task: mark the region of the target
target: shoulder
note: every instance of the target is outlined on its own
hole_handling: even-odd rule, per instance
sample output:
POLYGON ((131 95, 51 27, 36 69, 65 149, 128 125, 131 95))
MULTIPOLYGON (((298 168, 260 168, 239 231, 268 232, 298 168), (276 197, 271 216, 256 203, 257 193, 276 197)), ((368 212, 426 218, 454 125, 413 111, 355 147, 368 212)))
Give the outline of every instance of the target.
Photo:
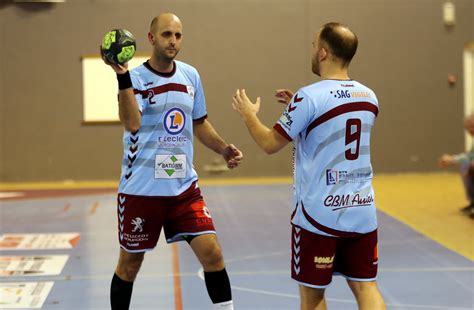
POLYGON ((305 97, 310 101, 314 102, 315 101, 326 94, 328 87, 326 82, 325 81, 321 81, 311 84, 310 84, 301 88, 297 91, 298 97, 305 97))
POLYGON ((372 89, 361 83, 357 81, 353 81, 357 84, 359 91, 361 91, 364 93, 368 94, 367 98, 373 99, 374 103, 377 105, 378 105, 378 101, 377 97, 375 93, 372 89))
POLYGON ((132 78, 141 79, 147 75, 149 74, 149 72, 144 65, 145 64, 142 64, 138 66, 129 70, 130 74, 132 78))
POLYGON ((175 60, 175 65, 176 63, 177 68, 187 73, 193 74, 194 75, 199 75, 197 69, 194 67, 193 66, 181 61, 175 60))

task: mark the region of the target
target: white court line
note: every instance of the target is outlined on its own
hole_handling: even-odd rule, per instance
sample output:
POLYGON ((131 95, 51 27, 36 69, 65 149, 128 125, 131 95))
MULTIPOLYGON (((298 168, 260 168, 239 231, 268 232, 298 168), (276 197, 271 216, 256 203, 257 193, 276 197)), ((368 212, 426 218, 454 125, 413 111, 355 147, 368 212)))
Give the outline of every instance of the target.
MULTIPOLYGON (((398 307, 420 309, 433 309, 466 310, 472 310, 472 308, 456 307, 443 306, 423 305, 404 304, 386 303, 386 306, 394 307, 398 307)), ((262 290, 252 289, 231 285, 232 289, 253 293, 281 297, 286 297, 295 299, 299 299, 299 295, 293 294, 280 293, 269 291, 262 290)), ((333 302, 349 304, 356 304, 356 300, 351 300, 330 298, 326 298, 326 300, 333 302)), ((202 268, 200 268, 197 273, 197 275, 200 279, 204 281, 204 273, 202 268)), ((230 274, 235 276, 235 273, 230 274)), ((256 274, 255 272, 251 274, 256 274)))

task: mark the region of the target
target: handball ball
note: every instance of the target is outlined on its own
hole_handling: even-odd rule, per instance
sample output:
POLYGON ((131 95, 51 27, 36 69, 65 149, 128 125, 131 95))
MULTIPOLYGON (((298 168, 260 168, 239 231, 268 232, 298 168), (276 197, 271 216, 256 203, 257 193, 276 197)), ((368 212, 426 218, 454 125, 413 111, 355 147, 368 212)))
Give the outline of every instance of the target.
POLYGON ((109 62, 116 64, 123 64, 131 60, 135 54, 136 48, 136 42, 134 37, 131 32, 125 29, 114 29, 106 33, 102 41, 101 50, 102 53, 109 62))

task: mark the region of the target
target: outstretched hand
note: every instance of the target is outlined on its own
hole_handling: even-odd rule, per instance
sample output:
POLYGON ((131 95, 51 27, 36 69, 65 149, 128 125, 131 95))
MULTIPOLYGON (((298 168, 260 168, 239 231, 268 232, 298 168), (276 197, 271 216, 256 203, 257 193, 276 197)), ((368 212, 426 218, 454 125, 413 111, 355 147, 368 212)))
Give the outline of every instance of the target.
POLYGON ((118 74, 123 74, 127 72, 128 70, 128 63, 120 64, 115 64, 109 61, 105 56, 102 51, 102 46, 100 46, 100 52, 103 62, 108 65, 118 74))
POLYGON ((275 91, 275 97, 277 97, 277 101, 280 103, 287 105, 289 104, 294 94, 291 90, 287 89, 278 89, 276 90, 275 91))
POLYGON ((230 144, 223 150, 222 155, 227 163, 227 167, 230 169, 236 168, 242 161, 243 157, 243 153, 232 144, 230 144))
POLYGON ((257 97, 256 102, 254 103, 248 98, 245 92, 245 89, 237 89, 235 94, 233 97, 233 101, 232 105, 234 110, 238 112, 244 119, 248 116, 251 115, 255 115, 258 113, 260 106, 260 97, 257 97))

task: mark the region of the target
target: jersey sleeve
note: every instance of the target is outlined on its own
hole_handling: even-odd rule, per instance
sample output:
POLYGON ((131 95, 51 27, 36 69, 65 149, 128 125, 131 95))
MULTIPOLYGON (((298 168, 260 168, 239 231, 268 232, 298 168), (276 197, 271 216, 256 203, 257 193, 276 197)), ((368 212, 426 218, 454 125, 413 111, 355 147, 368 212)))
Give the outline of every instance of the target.
POLYGON ((195 88, 194 100, 194 104, 192 114, 193 120, 199 120, 207 118, 207 111, 205 97, 203 88, 200 77, 198 73, 196 73, 195 88))
POLYGON ((142 112, 145 107, 147 100, 148 97, 146 96, 147 94, 145 90, 143 89, 141 81, 138 75, 132 74, 130 74, 133 87, 133 91, 135 95, 136 101, 140 112, 142 112))
POLYGON ((288 140, 291 141, 301 132, 308 126, 311 120, 314 113, 314 106, 312 103, 311 99, 307 94, 300 90, 293 96, 290 102, 287 106, 280 118, 273 127, 275 130, 288 140))

